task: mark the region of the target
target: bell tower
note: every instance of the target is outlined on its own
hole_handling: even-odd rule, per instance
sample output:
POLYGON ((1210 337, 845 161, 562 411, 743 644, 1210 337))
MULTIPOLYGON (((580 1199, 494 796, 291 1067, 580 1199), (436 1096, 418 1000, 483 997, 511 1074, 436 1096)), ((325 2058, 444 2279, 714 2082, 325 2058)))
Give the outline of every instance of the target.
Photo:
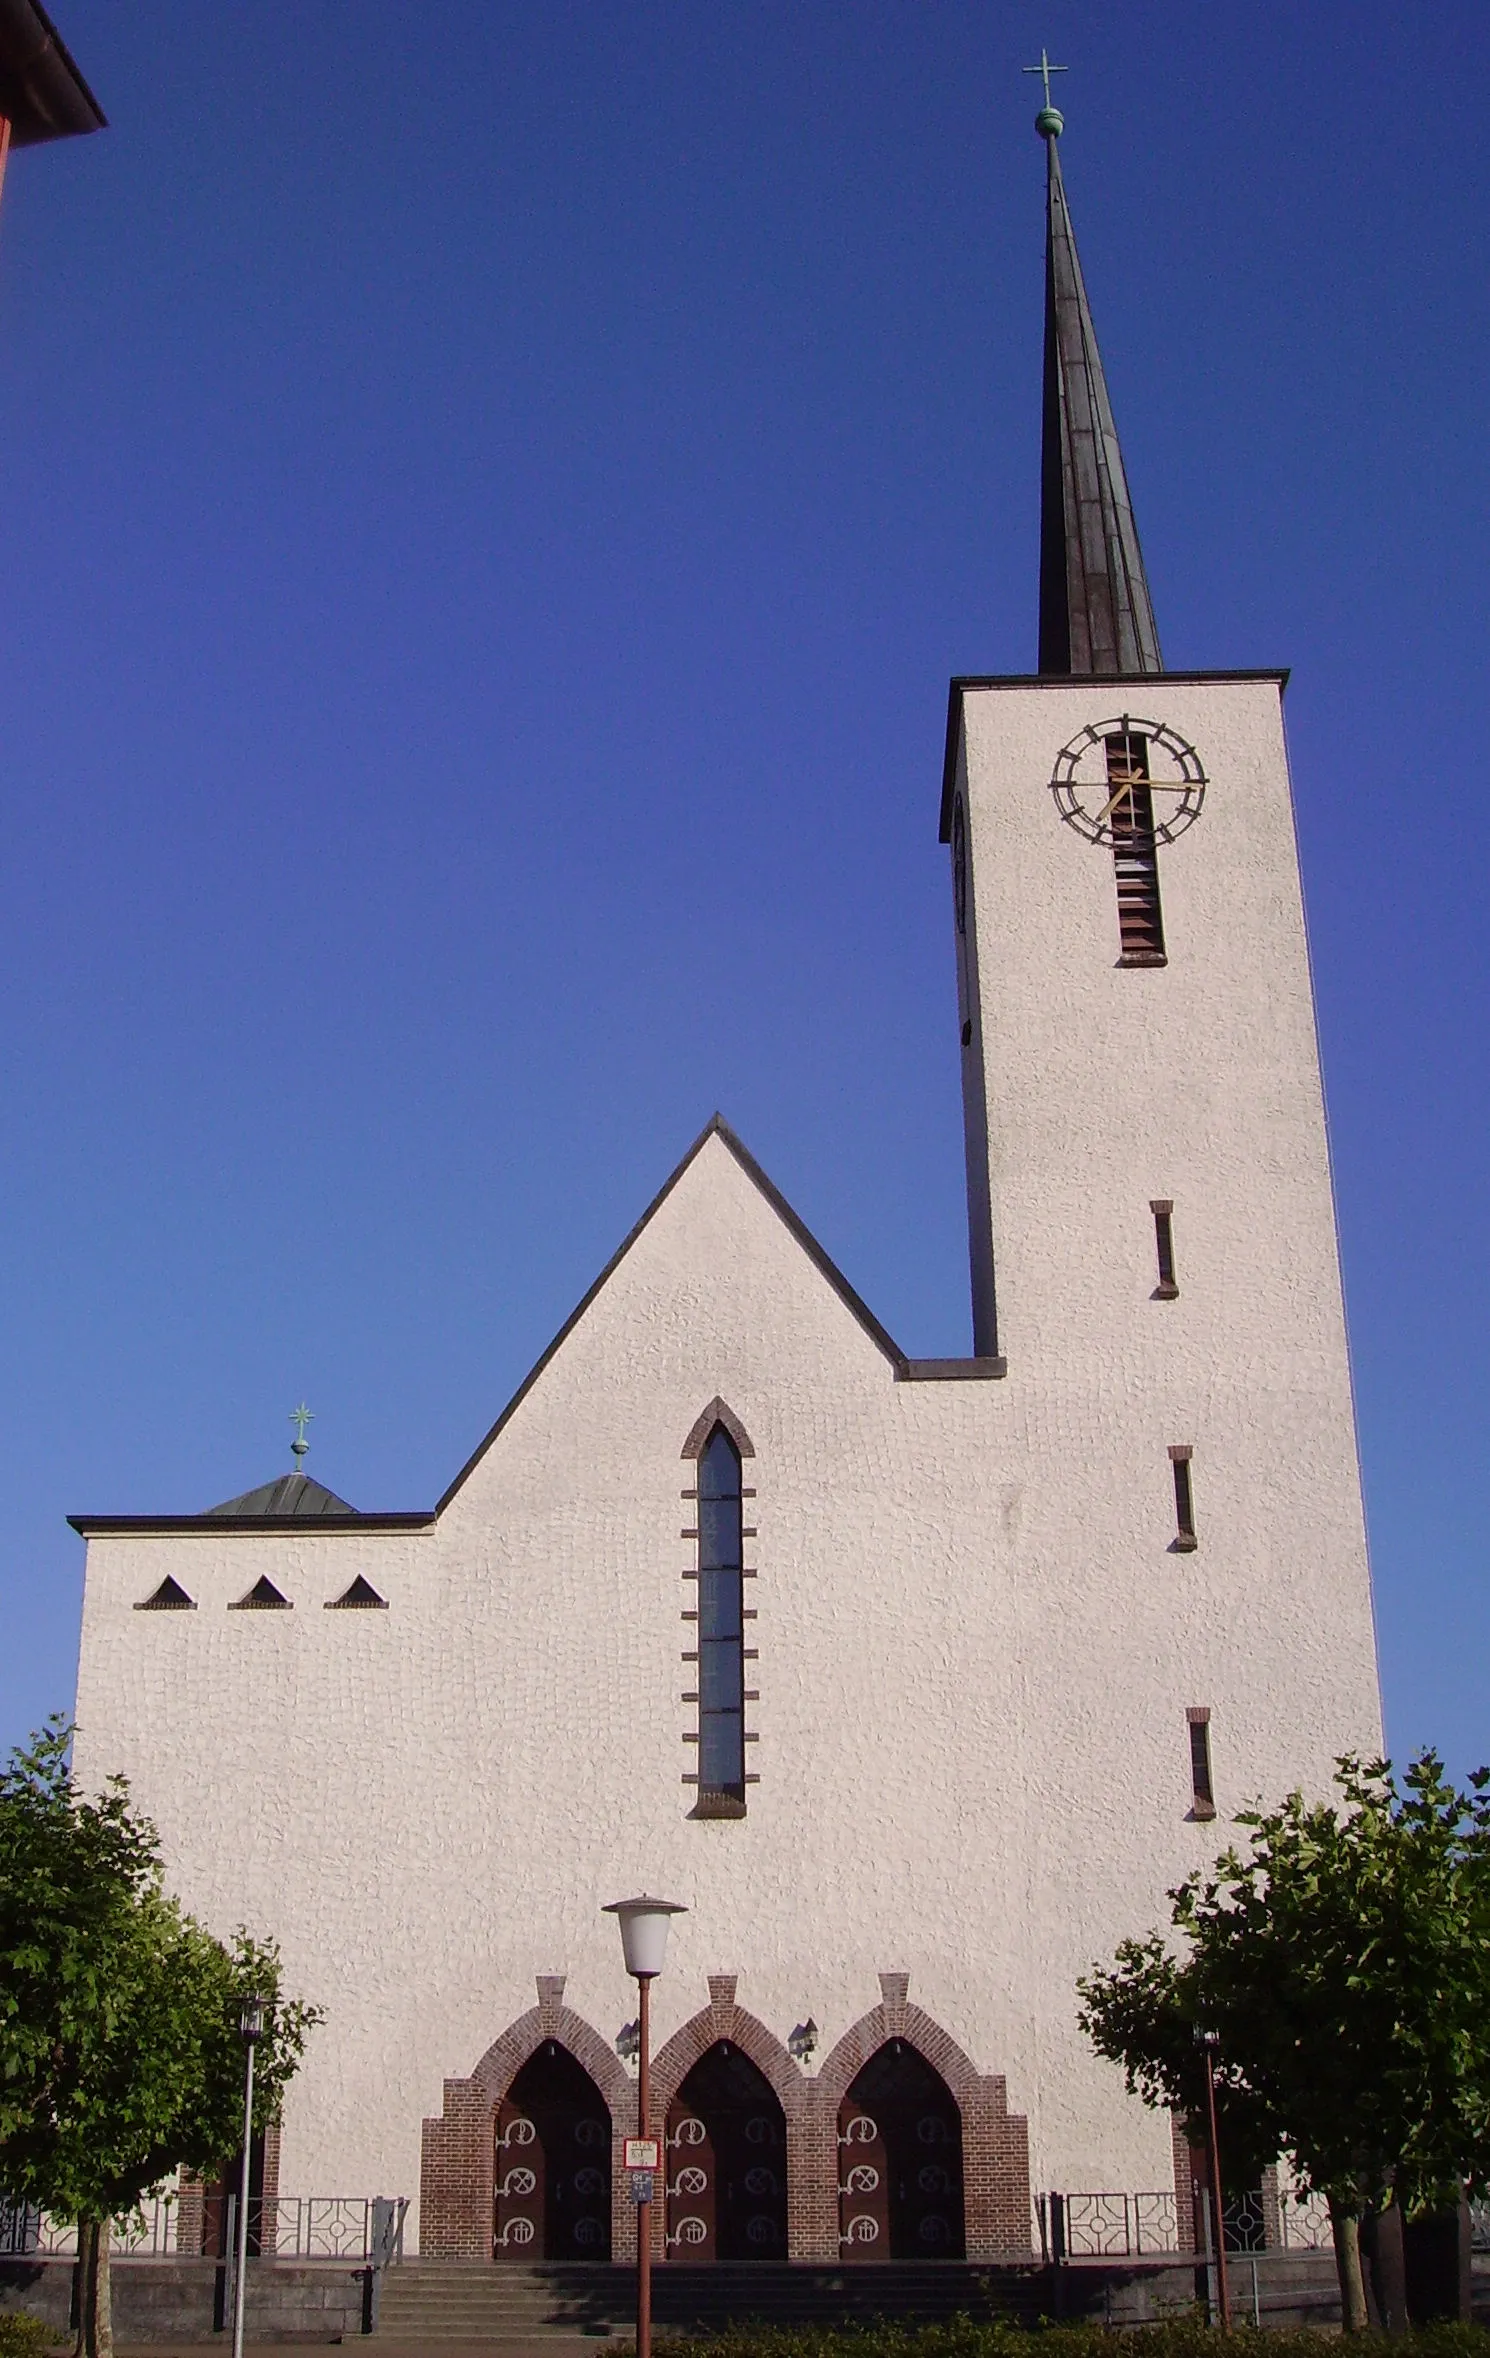
POLYGON ((952 681, 941 831, 951 850, 976 1356, 1006 1359, 1010 1391, 1082 1431, 1081 1463, 1118 1495, 1137 1451, 1173 1466, 1177 1549, 1234 1514, 1281 1518, 1263 1548, 1292 1549, 1308 1527, 1351 1584, 1365 1579, 1364 1543, 1330 1174, 1278 670, 1193 673, 1166 670, 1058 157, 1062 121, 1047 91, 1037 122, 1048 164, 1038 672, 952 681))

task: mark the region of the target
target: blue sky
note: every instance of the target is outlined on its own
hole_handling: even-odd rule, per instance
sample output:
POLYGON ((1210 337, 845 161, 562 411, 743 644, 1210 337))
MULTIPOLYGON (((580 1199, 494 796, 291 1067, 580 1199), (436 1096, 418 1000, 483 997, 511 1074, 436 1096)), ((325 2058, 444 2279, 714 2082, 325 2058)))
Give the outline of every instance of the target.
POLYGON ((360 1507, 430 1503, 713 1109, 721 1107, 893 1333, 920 1356, 969 1346, 954 990, 937 794, 948 675, 1034 665, 1043 177, 1028 60, 1063 59, 1064 165, 1169 662, 1178 667, 1294 666, 1287 706, 1326 1068, 1392 1745, 1437 1741, 1459 1769, 1487 1757, 1486 1375, 1486 95, 1482 7, 999 4, 1001 0, 645 0, 631 8, 530 0, 306 0, 289 16, 231 0, 54 0, 59 24, 112 121, 102 137, 14 157, 0 215, 0 399, 10 591, 0 645, 0 1239, 0 1742, 71 1698, 82 1557, 67 1511, 196 1511, 287 1466, 291 1407, 313 1405, 311 1468, 360 1507))

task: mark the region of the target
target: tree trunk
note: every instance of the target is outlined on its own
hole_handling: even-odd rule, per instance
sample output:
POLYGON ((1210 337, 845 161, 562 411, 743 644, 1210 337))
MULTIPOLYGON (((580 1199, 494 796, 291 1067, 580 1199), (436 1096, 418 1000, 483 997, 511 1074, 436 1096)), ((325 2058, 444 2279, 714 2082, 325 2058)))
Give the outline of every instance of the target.
POLYGON ((84 2220, 79 2223, 79 2323, 74 2358, 113 2358, 110 2265, 110 2221, 84 2220))
POLYGON ((1401 2335, 1410 2329, 1406 2288, 1404 2225, 1401 2206, 1392 2201, 1381 2208, 1372 2208, 1363 2223, 1362 2246, 1369 2269, 1369 2291, 1374 2291, 1377 2324, 1390 2335, 1401 2335))
POLYGON ((1331 2196, 1329 2206, 1341 2302, 1342 2332, 1358 2333, 1366 2330, 1368 2322, 1360 2246, 1360 2223, 1358 2214, 1346 2210, 1331 2196))

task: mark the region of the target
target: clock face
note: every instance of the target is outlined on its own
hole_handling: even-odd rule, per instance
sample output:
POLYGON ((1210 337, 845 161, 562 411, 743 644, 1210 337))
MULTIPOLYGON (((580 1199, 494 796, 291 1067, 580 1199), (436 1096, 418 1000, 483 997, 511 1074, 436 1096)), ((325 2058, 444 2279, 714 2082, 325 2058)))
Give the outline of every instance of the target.
POLYGON ((1090 843, 1112 845, 1140 835, 1155 843, 1170 843, 1199 817, 1208 780, 1199 756, 1191 745, 1169 726, 1126 714, 1087 727, 1057 754, 1050 785, 1059 815, 1090 843))

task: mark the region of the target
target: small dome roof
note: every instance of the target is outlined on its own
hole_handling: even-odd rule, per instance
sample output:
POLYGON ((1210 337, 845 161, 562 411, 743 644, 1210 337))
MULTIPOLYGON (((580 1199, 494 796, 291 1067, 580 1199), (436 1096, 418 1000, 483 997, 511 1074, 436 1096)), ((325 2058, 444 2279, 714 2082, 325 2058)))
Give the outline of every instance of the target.
POLYGON ((296 1471, 282 1476, 249 1492, 207 1510, 209 1516, 240 1518, 289 1518, 354 1515, 359 1511, 302 1472, 296 1471))

